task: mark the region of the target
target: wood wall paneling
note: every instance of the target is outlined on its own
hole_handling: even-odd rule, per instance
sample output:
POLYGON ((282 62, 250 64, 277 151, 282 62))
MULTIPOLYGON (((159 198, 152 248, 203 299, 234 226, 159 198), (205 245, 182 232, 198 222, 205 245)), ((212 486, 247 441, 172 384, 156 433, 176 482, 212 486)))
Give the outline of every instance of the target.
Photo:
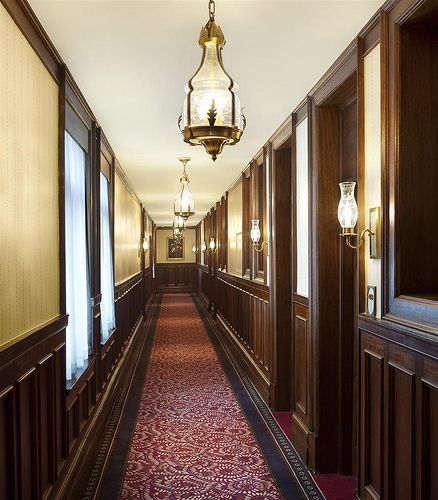
MULTIPOLYGON (((429 356, 430 350, 427 345, 417 341, 415 350, 400 345, 384 337, 392 328, 380 328, 377 335, 370 333, 374 328, 373 321, 369 320, 361 325, 369 331, 361 330, 361 397, 362 403, 361 420, 361 452, 360 491, 362 498, 434 498, 437 492, 437 484, 431 472, 436 464, 437 448, 436 425, 430 418, 436 414, 438 389, 438 362, 436 347, 433 352, 433 357, 429 356)), ((398 341, 411 334, 405 330, 395 335, 398 341)))
MULTIPOLYGON (((116 287, 116 330, 104 346, 100 345, 99 202, 99 172, 101 166, 108 178, 114 176, 114 154, 73 78, 51 44, 29 6, 22 1, 4 0, 1 6, 1 36, 7 38, 14 31, 13 41, 22 45, 20 52, 26 59, 27 71, 36 71, 36 77, 26 79, 38 83, 32 87, 33 95, 19 94, 23 106, 13 111, 19 113, 35 109, 34 102, 38 102, 47 111, 44 122, 35 133, 29 128, 29 134, 22 134, 25 127, 34 127, 35 121, 30 115, 19 132, 7 137, 38 137, 37 143, 45 148, 44 154, 28 148, 46 166, 37 168, 40 174, 44 169, 45 189, 45 207, 51 212, 44 216, 45 229, 30 221, 34 229, 38 231, 40 244, 33 245, 33 256, 39 260, 38 265, 25 265, 22 269, 35 268, 36 274, 31 284, 40 288, 38 294, 30 291, 26 300, 34 306, 44 301, 44 316, 33 324, 32 307, 19 307, 19 314, 30 325, 23 336, 19 335, 3 345, 0 356, 0 497, 5 498, 38 498, 57 495, 57 491, 66 491, 65 485, 75 481, 74 470, 81 463, 77 456, 85 451, 80 441, 94 421, 92 417, 103 398, 109 380, 122 357, 127 343, 144 315, 145 306, 154 291, 151 269, 136 269, 136 274, 116 287), (65 315, 64 198, 64 130, 68 131, 87 153, 87 197, 93 315, 93 351, 81 376, 66 390, 65 331, 68 319, 65 315), (50 259, 50 271, 44 271, 51 284, 47 286, 47 279, 38 279, 38 272, 44 269, 46 259, 50 259), (52 228, 56 229, 54 253, 47 247, 53 242, 52 228), (20 33, 4 8, 11 14, 24 36, 20 33), (40 99, 40 87, 44 87, 44 99, 40 99), (53 300, 47 296, 46 291, 53 295, 53 300)), ((136 230, 128 245, 132 251, 134 247, 137 261, 140 232, 136 230)), ((119 173, 127 190, 139 207, 138 200, 121 169, 119 173)), ((29 209, 29 191, 21 184, 21 190, 26 194, 25 207, 29 209)), ((30 177, 27 171, 26 177, 34 189, 41 186, 30 177)), ((18 75, 17 71, 3 73, 7 80, 18 75)), ((30 211, 37 217, 46 212, 38 209, 30 211)), ((13 327, 15 333, 22 333, 17 322, 13 327)), ((19 248, 26 252, 27 248, 20 243, 19 248)), ((11 49, 8 53, 17 55, 17 51, 11 49)), ((25 235, 26 241, 32 241, 31 236, 25 235)), ((17 232, 7 230, 7 234, 13 235, 17 232)), ((25 89, 20 85, 15 85, 15 89, 25 89)), ((1 325, 2 335, 7 330, 1 325)), ((115 211, 111 202, 112 217, 115 211)))
POLYGON ((438 176, 432 165, 437 163, 438 147, 435 137, 436 124, 433 110, 436 106, 438 39, 435 28, 438 17, 436 5, 434 1, 416 2, 401 0, 391 9, 387 8, 383 18, 382 85, 383 121, 384 146, 383 167, 385 173, 383 187, 385 195, 383 214, 384 246, 384 276, 387 283, 384 298, 384 313, 388 319, 415 325, 434 333, 438 331, 437 283, 438 271, 436 256, 438 242, 435 234, 431 237, 430 228, 436 225, 437 202, 436 193, 438 176), (412 99, 412 95, 422 96, 418 100, 412 99), (417 78, 410 78, 413 73, 417 78), (420 201, 413 203, 414 198, 420 201))
POLYGON ((4 498, 33 498, 41 496, 56 480, 60 462, 63 460, 63 440, 65 405, 65 327, 68 319, 64 316, 31 335, 24 341, 1 353, 0 360, 0 426, 2 430, 0 434, 0 485, 4 498))
POLYGON ((195 291, 197 287, 197 268, 195 263, 171 263, 167 264, 157 264, 155 268, 156 272, 156 281, 157 291, 161 292, 170 291, 195 291))
POLYGON ((232 349, 247 368, 251 379, 267 402, 269 401, 269 390, 271 375, 272 344, 271 339, 271 330, 269 308, 269 289, 264 285, 244 279, 217 272, 217 313, 226 343, 232 345, 232 349))
POLYGON ((292 261, 291 256, 292 248, 292 225, 285 223, 285 214, 291 213, 291 172, 292 168, 291 147, 292 123, 290 120, 287 127, 290 133, 284 143, 271 152, 270 147, 264 163, 268 169, 268 174, 269 196, 266 200, 266 188, 262 191, 265 198, 265 207, 263 211, 265 220, 265 230, 263 239, 269 242, 269 246, 264 252, 267 258, 269 248, 269 262, 265 260, 264 266, 265 272, 265 280, 269 278, 270 312, 271 354, 272 358, 270 362, 271 369, 270 404, 273 409, 280 410, 289 410, 291 402, 291 341, 292 334, 290 308, 292 292, 292 261), (272 226, 275 230, 269 231, 272 226))
POLYGON ((353 445, 356 432, 356 422, 354 405, 355 381, 354 360, 357 356, 355 320, 357 313, 355 252, 351 251, 339 237, 339 224, 336 217, 339 198, 339 182, 345 180, 355 180, 357 176, 357 117, 355 100, 357 95, 357 43, 352 43, 335 64, 333 68, 312 92, 312 159, 313 165, 312 202, 312 254, 311 313, 312 335, 317 343, 312 357, 313 369, 318 373, 319 381, 316 387, 316 408, 315 423, 318 436, 316 467, 319 472, 340 472, 352 475, 354 466, 353 445))
POLYGON ((311 157, 311 150, 312 138, 311 131, 310 100, 306 98, 294 112, 292 118, 293 130, 292 141, 291 210, 292 236, 291 261, 292 265, 291 270, 291 328, 292 332, 291 373, 292 380, 291 389, 291 404, 293 424, 292 441, 303 460, 311 468, 315 468, 315 458, 313 441, 315 424, 314 419, 313 358, 313 339, 310 324, 310 308, 309 291, 311 271, 310 251, 311 247, 311 195, 312 181, 311 170, 312 166, 311 157), (307 188, 302 174, 307 171, 307 188), (307 204, 307 221, 305 216, 306 210, 305 204, 307 204))

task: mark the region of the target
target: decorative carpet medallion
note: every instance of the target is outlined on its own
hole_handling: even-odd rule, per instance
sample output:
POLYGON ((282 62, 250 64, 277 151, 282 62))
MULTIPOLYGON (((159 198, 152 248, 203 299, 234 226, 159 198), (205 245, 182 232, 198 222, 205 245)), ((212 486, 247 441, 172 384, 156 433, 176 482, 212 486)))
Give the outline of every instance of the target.
POLYGON ((191 298, 185 295, 168 295, 163 298, 148 370, 126 467, 121 495, 122 499, 275 499, 282 498, 269 468, 236 398, 210 341, 202 321, 191 298))

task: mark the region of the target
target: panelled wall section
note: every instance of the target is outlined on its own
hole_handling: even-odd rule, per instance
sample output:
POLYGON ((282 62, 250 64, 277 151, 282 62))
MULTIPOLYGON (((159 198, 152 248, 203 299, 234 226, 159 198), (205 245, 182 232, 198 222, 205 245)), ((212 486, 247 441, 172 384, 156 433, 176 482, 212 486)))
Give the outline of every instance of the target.
POLYGON ((86 456, 98 442, 115 400, 115 387, 130 376, 144 336, 138 335, 150 318, 148 302, 153 292, 151 264, 154 259, 152 242, 150 255, 142 255, 141 244, 144 236, 153 234, 153 224, 129 186, 101 129, 65 65, 25 2, 9 0, 0 3, 0 170, 2 179, 0 201, 0 496, 7 499, 66 498, 72 488, 76 491, 82 468, 87 464, 86 456), (67 385, 66 376, 66 333, 65 275, 64 152, 65 130, 86 153, 86 207, 91 321, 89 355, 85 365, 67 385), (116 328, 105 343, 101 342, 100 319, 101 290, 100 281, 100 170, 105 173, 109 186, 111 230, 114 247, 116 328))

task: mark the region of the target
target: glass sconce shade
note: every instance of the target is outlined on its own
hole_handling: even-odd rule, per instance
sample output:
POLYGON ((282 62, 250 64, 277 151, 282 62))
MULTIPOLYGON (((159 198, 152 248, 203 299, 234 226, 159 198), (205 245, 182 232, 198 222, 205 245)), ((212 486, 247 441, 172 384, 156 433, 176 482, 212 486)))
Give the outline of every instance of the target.
POLYGON ((145 237, 143 240, 142 244, 142 248, 144 252, 148 251, 149 249, 149 242, 147 238, 145 237))
POLYGON ((255 220, 251 220, 252 228, 251 226, 250 234, 251 240, 255 245, 259 242, 261 237, 261 233, 259 225, 259 220, 257 219, 255 220))
POLYGON ((210 242, 209 244, 210 250, 214 251, 216 247, 216 245, 214 237, 212 237, 210 238, 210 242))
POLYGON ((186 96, 181 117, 179 123, 185 142, 194 145, 203 145, 214 161, 222 150, 225 144, 233 145, 239 141, 246 125, 244 116, 241 109, 240 100, 237 95, 238 86, 227 73, 222 63, 222 50, 226 42, 221 28, 215 23, 214 14, 214 2, 210 2, 209 7, 213 4, 213 10, 210 10, 210 18, 206 25, 202 27, 199 39, 199 44, 203 50, 201 64, 195 75, 191 78, 185 88, 186 96))
POLYGON ((197 249, 196 245, 193 245, 192 247, 192 251, 193 253, 197 253, 197 249))
POLYGON ((189 216, 194 215, 195 211, 195 204, 194 197, 190 190, 188 186, 189 180, 188 176, 186 172, 186 164, 190 159, 189 157, 179 158, 179 159, 183 164, 183 173, 180 179, 180 189, 178 193, 175 198, 174 205, 174 213, 176 216, 180 216, 183 220, 187 220, 189 216))
POLYGON ((207 249, 207 246, 205 240, 201 245, 201 249, 204 253, 207 249))
POLYGON ((354 193, 356 182, 342 182, 338 185, 340 186, 341 196, 338 207, 338 219, 341 226, 343 235, 350 234, 354 234, 354 229, 357 223, 358 215, 358 210, 356 201, 354 195, 354 193))

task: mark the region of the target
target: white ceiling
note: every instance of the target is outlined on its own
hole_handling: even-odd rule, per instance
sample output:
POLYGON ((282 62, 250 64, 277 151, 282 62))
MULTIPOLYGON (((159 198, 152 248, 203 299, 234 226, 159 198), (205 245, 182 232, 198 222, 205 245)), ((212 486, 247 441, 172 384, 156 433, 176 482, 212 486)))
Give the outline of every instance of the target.
POLYGON ((239 84, 241 101, 249 124, 238 146, 226 148, 214 164, 201 147, 190 147, 182 141, 177 124, 184 97, 184 85, 200 64, 201 50, 197 43, 200 28, 207 20, 207 0, 178 1, 30 0, 31 5, 78 83, 115 151, 120 162, 153 220, 160 225, 171 223, 173 199, 177 191, 180 172, 179 156, 192 156, 192 161, 188 165, 191 189, 195 196, 197 213, 190 222, 197 223, 231 184, 273 132, 302 99, 383 2, 379 0, 319 1, 286 1, 216 0, 216 19, 223 29, 227 42, 223 54, 225 68, 239 84))

